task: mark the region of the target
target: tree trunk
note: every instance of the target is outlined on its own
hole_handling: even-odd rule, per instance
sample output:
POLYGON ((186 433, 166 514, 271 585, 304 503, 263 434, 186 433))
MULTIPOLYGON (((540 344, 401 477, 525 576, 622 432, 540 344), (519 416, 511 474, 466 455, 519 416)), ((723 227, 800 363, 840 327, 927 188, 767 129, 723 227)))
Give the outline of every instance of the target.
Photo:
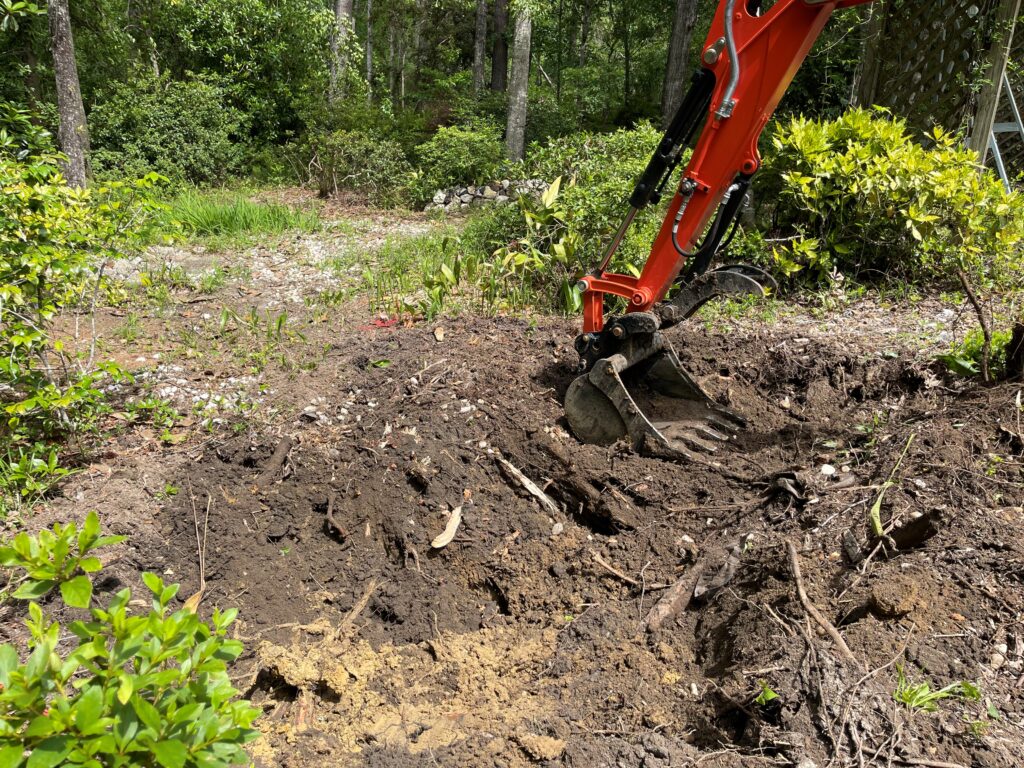
POLYGON ((581 17, 580 34, 578 54, 578 63, 581 67, 585 65, 588 57, 588 46, 591 28, 592 6, 592 0, 583 0, 583 4, 581 17))
POLYGON ((478 95, 484 88, 487 27, 488 5, 487 0, 477 0, 476 7, 476 18, 474 44, 473 73, 473 92, 478 95))
POLYGON ((532 19, 528 8, 524 8, 516 15, 512 57, 512 68, 509 95, 506 141, 508 157, 513 160, 520 160, 524 157, 528 99, 528 88, 531 48, 532 19))
POLYGON ((663 127, 667 128, 675 113, 683 97, 686 83, 690 44, 697 16, 699 0, 676 0, 665 75, 662 96, 662 119, 663 127))
POLYGON ((77 187, 85 186, 89 173, 88 157, 89 147, 89 135, 79 83, 68 4, 68 0, 49 0, 48 9, 51 44, 53 54, 59 118, 58 139, 62 151, 68 158, 63 170, 69 185, 77 187))
POLYGON ((339 92, 338 84, 345 71, 347 50, 346 43, 352 27, 353 17, 353 0, 335 0, 334 8, 335 26, 330 39, 330 48, 331 54, 329 78, 328 99, 332 104, 336 99, 339 92))
POLYGON ((367 85, 367 102, 372 104, 373 84, 373 54, 372 31, 372 0, 366 0, 366 32, 365 55, 365 66, 367 85))
POLYGON ((490 87, 492 91, 505 92, 507 85, 508 57, 508 42, 506 37, 508 21, 508 0, 494 0, 494 42, 492 52, 492 63, 490 87))
POLYGON ((630 31, 631 23, 631 15, 629 11, 629 4, 625 3, 623 10, 623 28, 622 32, 623 38, 624 71, 623 88, 623 106, 624 112, 628 114, 631 101, 632 85, 632 64, 630 31))

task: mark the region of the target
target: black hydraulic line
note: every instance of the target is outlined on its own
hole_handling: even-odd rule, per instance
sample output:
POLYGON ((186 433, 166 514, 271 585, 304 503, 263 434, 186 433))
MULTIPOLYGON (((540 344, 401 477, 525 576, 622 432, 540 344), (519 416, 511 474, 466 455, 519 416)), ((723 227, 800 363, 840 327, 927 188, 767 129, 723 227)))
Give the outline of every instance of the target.
MULTIPOLYGON (((682 282, 688 282, 706 271, 721 248, 728 228, 735 225, 738 221, 750 182, 750 176, 740 175, 727 199, 720 207, 710 229, 698 249, 694 252, 681 276, 682 282)), ((734 228, 729 237, 730 241, 735 232, 734 228)))
POLYGON ((702 69, 694 74, 690 87, 645 170, 638 181, 630 198, 630 206, 638 210, 644 208, 659 196, 668 172, 678 163, 679 154, 684 146, 689 143, 704 118, 710 105, 716 81, 715 75, 710 70, 702 69))

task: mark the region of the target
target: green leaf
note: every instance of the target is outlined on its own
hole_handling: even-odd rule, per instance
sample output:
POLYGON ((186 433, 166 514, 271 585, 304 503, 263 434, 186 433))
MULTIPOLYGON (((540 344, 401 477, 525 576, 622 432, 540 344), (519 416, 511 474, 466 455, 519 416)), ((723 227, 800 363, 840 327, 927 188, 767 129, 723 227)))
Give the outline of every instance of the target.
POLYGON ((188 755, 188 751, 186 747, 182 742, 175 740, 168 740, 154 743, 152 750, 157 762, 165 768, 183 768, 188 755))
POLYGON ((13 595, 14 598, 19 599, 35 600, 45 595, 51 591, 56 584, 53 580, 45 579, 47 580, 30 580, 23 583, 13 595))
POLYGON ((27 763, 27 768, 54 768, 61 763, 71 750, 72 740, 67 736, 53 736, 43 741, 34 747, 27 763))
POLYGON ((21 765, 24 759, 23 754, 25 750, 21 744, 14 744, 0 747, 0 768, 16 768, 21 765))
POLYGON ((80 731, 86 730, 98 720, 102 714, 104 701, 102 688, 98 686, 92 686, 79 697, 74 706, 74 720, 76 728, 80 731))
POLYGON ((60 584, 60 588, 61 594, 66 605, 73 608, 88 608, 91 600, 92 592, 92 584, 88 576, 81 575, 60 584))
POLYGON ((142 575, 142 579, 146 587, 156 596, 159 596, 164 587, 164 584, 161 578, 156 574, 148 572, 144 572, 142 575))
POLYGON ((134 690, 134 685, 131 676, 127 674, 123 674, 120 679, 120 683, 117 692, 117 699, 122 704, 127 704, 134 690))
POLYGON ((102 564, 98 557, 86 557, 79 561, 79 568, 86 573, 92 573, 100 571, 102 568, 102 564))

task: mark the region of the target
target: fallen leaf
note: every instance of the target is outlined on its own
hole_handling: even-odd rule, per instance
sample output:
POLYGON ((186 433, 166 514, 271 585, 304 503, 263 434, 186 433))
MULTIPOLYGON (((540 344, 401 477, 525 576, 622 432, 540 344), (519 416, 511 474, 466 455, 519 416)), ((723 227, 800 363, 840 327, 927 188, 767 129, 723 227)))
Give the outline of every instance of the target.
POLYGON ((454 538, 462 520, 462 506, 460 505, 453 509, 443 532, 434 539, 431 543, 432 548, 439 549, 448 545, 454 538))

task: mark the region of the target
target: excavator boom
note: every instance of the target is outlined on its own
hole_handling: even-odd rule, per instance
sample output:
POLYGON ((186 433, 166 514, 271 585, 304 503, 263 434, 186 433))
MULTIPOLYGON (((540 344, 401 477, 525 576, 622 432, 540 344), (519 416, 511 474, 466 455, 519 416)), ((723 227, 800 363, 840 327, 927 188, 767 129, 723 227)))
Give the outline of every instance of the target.
POLYGON ((671 458, 695 459, 697 453, 710 452, 744 423, 742 418, 712 401, 682 367, 663 330, 687 318, 709 299, 725 295, 764 295, 776 286, 770 276, 755 267, 736 265, 707 270, 718 257, 740 213, 750 179, 761 166, 757 143, 763 130, 834 10, 867 3, 872 0, 778 0, 762 13, 760 0, 720 0, 701 54, 702 65, 630 198, 630 210, 598 266, 580 281, 584 311, 583 333, 576 341, 583 373, 570 387, 566 397, 567 418, 578 437, 587 442, 610 443, 629 435, 635 449, 671 458), (663 190, 699 129, 692 153, 676 187, 663 222, 639 278, 606 271, 637 211, 660 200, 663 190), (625 315, 605 317, 605 296, 622 297, 628 304, 625 315), (665 300, 674 286, 680 286, 670 302, 665 300))

